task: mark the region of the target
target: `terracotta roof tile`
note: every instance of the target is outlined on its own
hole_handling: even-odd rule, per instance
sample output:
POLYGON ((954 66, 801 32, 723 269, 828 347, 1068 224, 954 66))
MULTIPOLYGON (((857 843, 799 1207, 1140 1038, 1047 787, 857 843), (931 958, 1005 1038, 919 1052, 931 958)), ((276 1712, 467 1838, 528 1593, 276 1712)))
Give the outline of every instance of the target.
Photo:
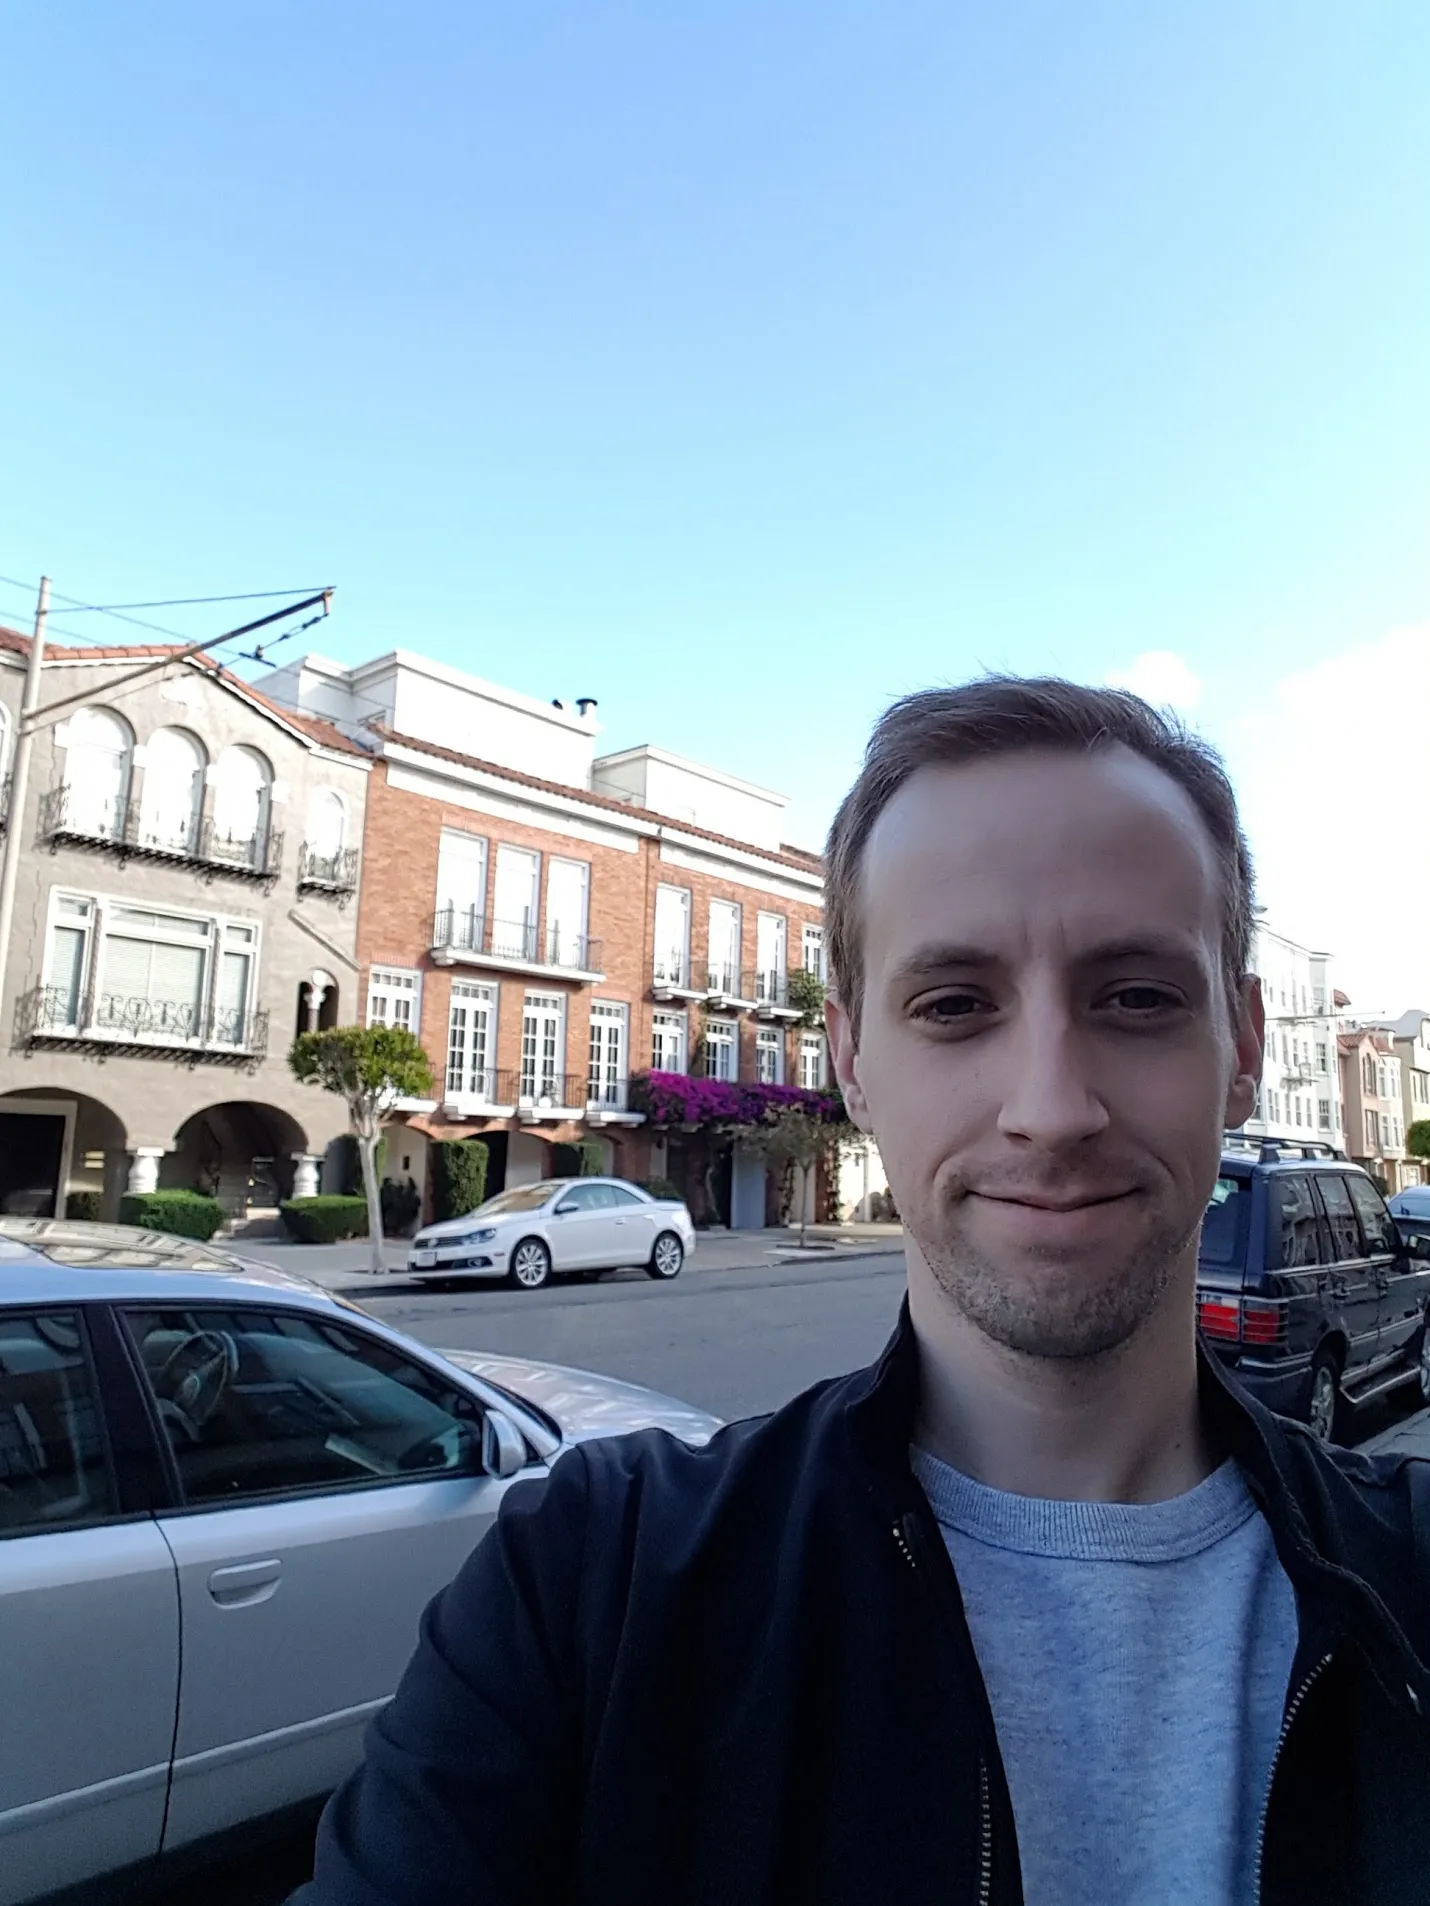
POLYGON ((569 798, 598 809, 641 818, 715 844, 751 853, 771 862, 785 864, 805 872, 822 874, 822 859, 790 849, 770 849, 715 832, 606 795, 530 775, 525 772, 393 730, 383 723, 374 721, 367 724, 371 732, 393 744, 494 775, 523 786, 569 798))

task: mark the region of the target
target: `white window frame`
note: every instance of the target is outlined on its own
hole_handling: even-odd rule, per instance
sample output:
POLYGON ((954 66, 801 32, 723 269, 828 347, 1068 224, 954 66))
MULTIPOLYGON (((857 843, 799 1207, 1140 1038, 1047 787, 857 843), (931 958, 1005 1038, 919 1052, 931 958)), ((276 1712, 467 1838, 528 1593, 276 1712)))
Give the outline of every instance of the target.
POLYGON ((741 983, 741 965, 743 946, 743 910, 740 903, 723 896, 713 896, 709 903, 707 922, 707 968, 711 990, 738 997, 741 983), (714 931, 717 908, 727 920, 733 917, 733 928, 726 950, 728 957, 726 964, 717 964, 714 931))
POLYGON ((651 1069, 686 1075, 688 1068, 689 1036, 687 1012, 658 1009, 652 1014, 651 1047, 651 1069), (659 1064, 657 1056, 657 1031, 676 1033, 677 1063, 672 1065, 659 1064))
POLYGON ((590 1006, 587 1103, 604 1110, 626 1110, 628 1106, 628 1090, 630 1065, 630 1003, 604 999, 593 999, 590 1006), (615 1078, 609 1076, 609 1058, 600 1048, 608 1046, 609 1040, 598 1040, 597 1027, 618 1027, 616 1046, 618 1057, 615 1078))
POLYGON ((474 1098, 485 1103, 495 1103, 498 1097, 494 1059, 497 1048, 501 988, 495 983, 461 979, 452 981, 449 998, 447 1045, 443 1073, 445 1097, 450 1098, 474 1098), (459 1004, 467 1008, 460 1070, 455 1084, 453 1077, 454 1025, 459 1004), (474 1022, 478 1015, 485 1020, 485 1058, 481 1067, 473 1064, 474 1022))
POLYGON ((824 929, 822 924, 807 922, 802 925, 801 953, 803 970, 814 974, 822 984, 826 979, 826 955, 824 929), (811 950, 815 956, 811 964, 811 950))
POLYGON ((379 1000, 391 1002, 410 999, 412 1003, 412 1018, 409 1030, 420 1037, 422 989, 421 971, 396 965, 374 963, 369 969, 365 1024, 370 1027, 378 1024, 395 1025, 403 1023, 395 1017, 375 1015, 374 1007, 379 1000))
POLYGON ((705 1076, 723 1082, 738 1083, 739 1067, 739 1023, 737 1019, 720 1017, 716 1018, 707 1017, 705 1024, 705 1076), (728 1055, 729 1070, 715 1070, 712 1061, 717 1050, 728 1055))
POLYGON ((827 1088, 828 1066, 827 1043, 823 1032, 803 1032, 800 1038, 800 1084, 804 1090, 821 1091, 827 1088), (813 1067, 810 1063, 811 1056, 817 1061, 813 1067))
POLYGON ((654 907, 653 977, 657 985, 665 985, 680 991, 691 991, 692 896, 690 889, 663 882, 657 885, 654 907), (662 946, 660 937, 661 895, 673 895, 679 897, 683 918, 683 946, 680 950, 678 973, 661 972, 662 964, 670 964, 667 957, 673 949, 662 946))
POLYGON ((536 1023, 547 1023, 552 1016, 548 1009, 555 1006, 556 1035, 553 1044, 554 1065, 550 1074, 558 1089, 551 1095, 554 1103, 561 1102, 560 1095, 565 1091, 568 1026, 567 999, 564 993, 528 990, 523 994, 521 1047, 518 1074, 518 1095, 520 1103, 531 1104, 549 1095, 542 1091, 542 1081, 547 1075, 540 1052, 533 1055, 536 1063, 531 1074, 531 1090, 527 1087, 526 1044, 528 1019, 535 1005, 540 1015, 536 1023))
POLYGON ((786 1036, 783 1026, 761 1026, 756 1029, 755 1052, 756 1074, 757 1082, 783 1086, 785 1082, 785 1052, 786 1036), (766 1078, 761 1054, 774 1054, 772 1076, 766 1078))
POLYGON ((567 855, 551 855, 546 858, 544 927, 546 960, 552 966, 569 970, 581 970, 589 967, 590 915, 592 879, 591 862, 567 855), (552 917, 552 878, 557 866, 578 868, 581 875, 581 905, 579 926, 575 929, 576 946, 570 946, 571 931, 569 925, 558 941, 557 924, 552 917), (575 953, 574 959, 560 957, 567 952, 575 953))

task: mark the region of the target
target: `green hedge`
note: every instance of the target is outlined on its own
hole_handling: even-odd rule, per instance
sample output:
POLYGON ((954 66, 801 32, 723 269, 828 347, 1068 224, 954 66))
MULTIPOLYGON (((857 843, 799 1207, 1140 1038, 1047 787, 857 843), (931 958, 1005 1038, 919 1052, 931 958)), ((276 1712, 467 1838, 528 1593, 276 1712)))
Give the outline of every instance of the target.
POLYGON ((65 1206, 65 1217, 71 1220, 100 1221, 102 1205, 102 1193, 94 1190, 71 1191, 67 1196, 65 1206))
POLYGON ((668 1178, 654 1177, 645 1182, 644 1187, 652 1197, 657 1199, 683 1201, 685 1196, 680 1186, 668 1178))
POLYGON ((126 1193, 121 1199, 119 1217, 121 1223, 161 1232, 208 1241, 223 1223, 223 1210, 218 1200, 193 1191, 178 1188, 144 1193, 126 1193))
POLYGON ((606 1171, 606 1149, 601 1140, 588 1139, 572 1143, 559 1143, 553 1149, 553 1176, 560 1178, 602 1176, 606 1171))
POLYGON ((284 1201, 279 1207, 283 1220, 293 1240, 304 1243, 326 1243, 368 1236, 367 1202, 361 1196, 321 1195, 284 1201))
MULTIPOLYGON (((365 1193, 362 1176, 360 1152, 356 1138, 352 1133, 344 1133, 335 1141, 337 1167, 336 1176, 342 1195, 363 1197, 365 1193)), ((375 1170, 380 1185, 383 1181, 386 1150, 386 1137, 378 1139, 375 1158, 375 1170)))
POLYGON ((489 1147, 482 1140, 447 1140, 430 1142, 429 1153, 434 1221, 468 1215, 485 1200, 489 1147))

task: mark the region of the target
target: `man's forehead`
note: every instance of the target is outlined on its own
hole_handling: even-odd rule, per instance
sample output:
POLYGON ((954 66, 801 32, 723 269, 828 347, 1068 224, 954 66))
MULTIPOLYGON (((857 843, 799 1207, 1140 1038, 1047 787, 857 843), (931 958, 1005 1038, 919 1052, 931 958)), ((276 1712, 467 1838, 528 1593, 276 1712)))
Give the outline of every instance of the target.
POLYGON ((1217 938, 1222 904, 1218 865, 1211 839, 1190 797, 1168 776, 1127 749, 1086 753, 1029 752, 960 766, 921 768, 891 799, 872 830, 863 859, 863 906, 868 952, 905 945, 933 930, 1024 938, 1041 924, 1063 936, 1101 938, 1157 927, 1217 938))

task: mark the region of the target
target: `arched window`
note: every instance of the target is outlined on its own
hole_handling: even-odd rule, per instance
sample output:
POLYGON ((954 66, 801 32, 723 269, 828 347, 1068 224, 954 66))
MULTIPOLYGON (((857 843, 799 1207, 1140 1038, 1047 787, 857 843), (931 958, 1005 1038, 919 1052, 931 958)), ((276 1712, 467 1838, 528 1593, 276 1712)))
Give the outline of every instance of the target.
POLYGON ((316 879, 336 883, 340 876, 342 852, 345 844, 346 814, 342 797, 331 789, 322 789, 315 793, 310 804, 308 824, 308 866, 311 876, 316 879))
POLYGON ((236 745, 225 750, 216 763, 212 849, 217 858, 261 868, 265 862, 269 831, 273 776, 269 762, 255 750, 236 745))
POLYGON ((141 804, 141 839, 144 844, 181 853, 194 853, 203 803, 206 757, 200 742, 188 731, 176 728, 161 728, 152 736, 146 747, 141 804))
POLYGON ((66 797, 65 825, 69 831, 105 839, 117 839, 123 837, 132 774, 133 738, 127 723, 109 710, 91 707, 79 710, 69 723, 65 779, 66 797))

